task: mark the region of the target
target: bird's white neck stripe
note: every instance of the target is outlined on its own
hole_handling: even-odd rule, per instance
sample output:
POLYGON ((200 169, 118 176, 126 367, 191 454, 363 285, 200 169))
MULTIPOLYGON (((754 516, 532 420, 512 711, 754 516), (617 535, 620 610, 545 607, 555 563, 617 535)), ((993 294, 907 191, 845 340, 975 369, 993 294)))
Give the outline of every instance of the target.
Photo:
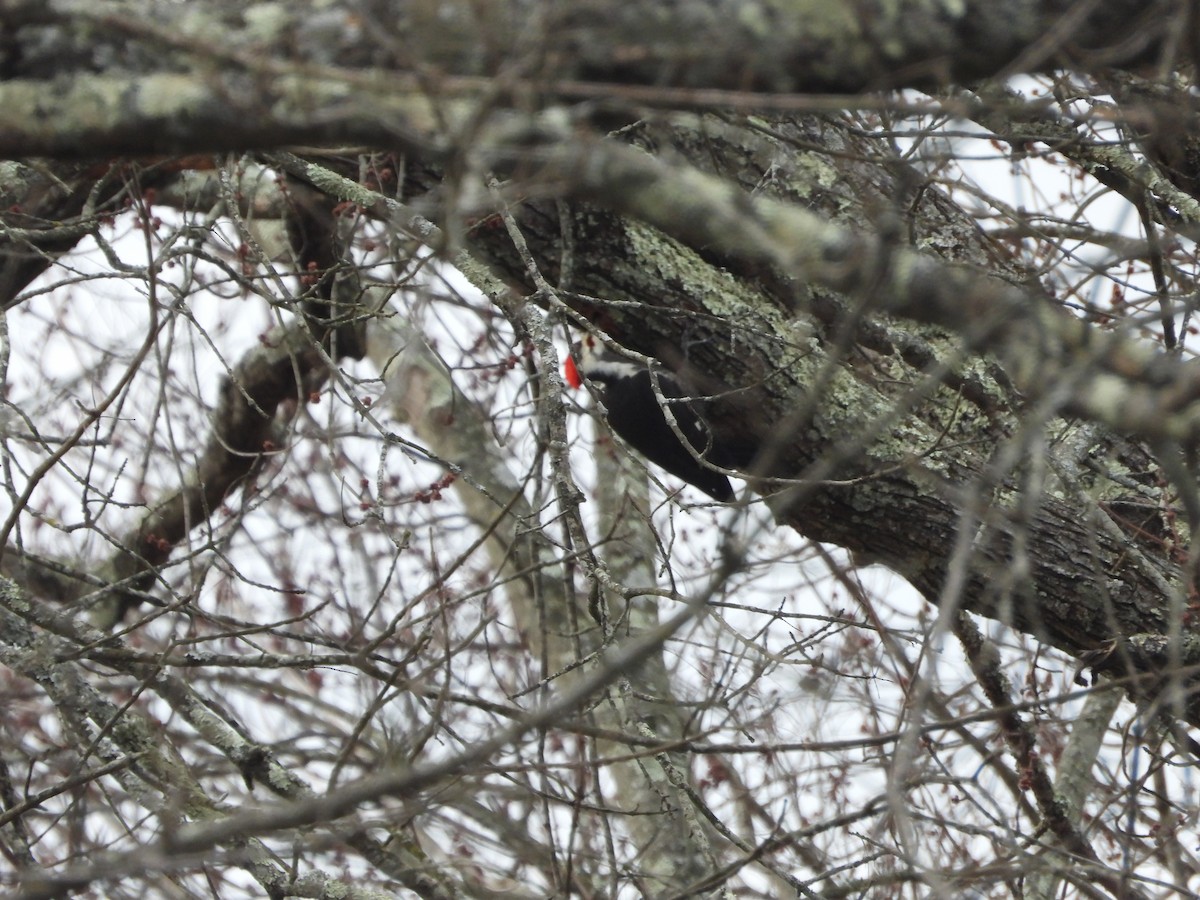
POLYGON ((642 372, 646 371, 645 367, 626 360, 606 358, 586 360, 583 369, 586 376, 597 380, 626 378, 635 376, 642 372))

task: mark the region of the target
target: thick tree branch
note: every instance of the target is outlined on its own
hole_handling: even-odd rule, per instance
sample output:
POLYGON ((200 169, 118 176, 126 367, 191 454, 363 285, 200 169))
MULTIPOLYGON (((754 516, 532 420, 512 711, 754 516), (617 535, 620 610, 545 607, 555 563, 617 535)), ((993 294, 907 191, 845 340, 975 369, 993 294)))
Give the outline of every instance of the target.
POLYGON ((222 4, 110 3, 100 9, 67 0, 35 12, 12 0, 0 14, 19 42, 40 51, 7 59, 8 82, 0 82, 0 156, 90 157, 120 153, 190 152, 358 142, 385 147, 435 144, 433 123, 444 122, 447 89, 484 95, 488 60, 505 60, 507 91, 581 95, 584 83, 594 83, 599 97, 624 84, 782 93, 821 92, 851 93, 905 86, 931 86, 1072 65, 1085 69, 1150 61, 1183 15, 1176 2, 1045 2, 932 4, 858 3, 853 12, 837 4, 694 0, 653 9, 617 1, 556 4, 517 2, 504 12, 462 0, 441 3, 433 16, 419 0, 389 5, 375 41, 364 41, 351 22, 337 18, 315 23, 305 9, 240 10, 241 31, 224 27, 222 4), (90 69, 98 35, 107 35, 128 67, 98 74, 90 69), (528 52, 531 33, 545 42, 538 53, 528 52), (205 61, 180 73, 180 58, 205 61), (76 58, 76 43, 89 47, 88 57, 76 58), (218 44, 209 35, 219 27, 227 38, 218 44), (436 112, 424 101, 436 95, 436 112), (71 77, 72 62, 83 70, 71 77))
POLYGON ((307 324, 303 323, 272 332, 223 382, 220 401, 213 417, 213 432, 199 458, 193 475, 174 492, 163 498, 125 539, 110 565, 116 592, 97 605, 92 618, 103 629, 114 625, 142 600, 141 592, 153 585, 156 571, 188 534, 213 518, 228 495, 237 487, 246 486, 262 462, 283 449, 285 438, 279 411, 286 403, 300 403, 329 377, 328 366, 307 324))
POLYGON ((801 207, 761 198, 751 199, 727 181, 677 165, 670 165, 612 142, 563 142, 533 155, 539 164, 536 177, 566 186, 567 192, 641 219, 692 246, 746 263, 778 269, 799 281, 848 295, 869 295, 868 308, 955 330, 973 347, 986 347, 1001 358, 1018 387, 1031 396, 1049 388, 1060 391, 1064 383, 1075 385, 1064 406, 1076 414, 1146 438, 1167 438, 1191 445, 1200 437, 1200 372, 1120 332, 1104 331, 1065 311, 1037 291, 1008 283, 976 269, 952 264, 893 243, 883 237, 838 226, 801 207))
POLYGON ((611 0, 590 0, 551 4, 530 0, 483 7, 465 0, 446 0, 434 8, 413 0, 314 17, 309 10, 251 3, 231 9, 219 2, 189 4, 186 10, 169 3, 126 0, 97 7, 72 0, 9 0, 0 11, 0 21, 36 50, 6 61, 10 76, 59 74, 92 61, 77 50, 107 39, 128 67, 142 73, 156 60, 194 55, 260 71, 269 67, 274 56, 263 48, 286 48, 292 58, 310 65, 360 65, 369 59, 434 67, 439 72, 462 75, 482 73, 493 60, 511 60, 535 38, 549 39, 544 53, 521 60, 521 67, 542 77, 550 69, 561 77, 664 85, 745 88, 790 92, 825 90, 849 92, 954 79, 961 82, 1003 73, 1041 71, 1070 62, 1086 65, 1120 65, 1152 58, 1164 37, 1182 24, 1180 6, 1171 2, 1077 2, 1050 0, 997 3, 975 0, 959 3, 894 3, 866 0, 852 8, 826 3, 773 4, 762 0, 689 0, 657 8, 611 0), (355 24, 377 29, 364 35, 355 24))

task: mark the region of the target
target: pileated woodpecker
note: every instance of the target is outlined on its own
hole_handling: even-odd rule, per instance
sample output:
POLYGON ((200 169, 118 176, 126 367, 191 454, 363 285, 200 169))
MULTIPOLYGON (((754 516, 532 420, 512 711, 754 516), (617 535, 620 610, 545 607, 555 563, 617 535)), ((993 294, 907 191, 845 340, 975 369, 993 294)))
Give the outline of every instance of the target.
POLYGON ((700 457, 726 469, 734 464, 715 442, 710 431, 679 384, 672 376, 657 369, 653 382, 650 369, 606 349, 589 336, 575 347, 565 363, 565 376, 571 387, 580 388, 584 377, 600 386, 599 394, 608 412, 608 422, 613 431, 642 455, 668 472, 695 486, 718 501, 729 502, 735 497, 727 476, 704 465, 700 457), (680 434, 684 435, 691 447, 685 446, 667 420, 654 387, 655 381, 672 414, 680 434))

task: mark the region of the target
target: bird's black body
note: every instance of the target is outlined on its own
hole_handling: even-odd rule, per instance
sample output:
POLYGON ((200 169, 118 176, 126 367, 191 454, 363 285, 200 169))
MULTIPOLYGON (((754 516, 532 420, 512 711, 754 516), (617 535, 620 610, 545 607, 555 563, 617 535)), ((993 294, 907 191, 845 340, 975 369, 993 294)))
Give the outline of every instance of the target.
POLYGON ((580 373, 599 387, 611 429, 628 444, 659 467, 693 485, 718 501, 729 502, 735 497, 727 476, 702 464, 699 456, 718 466, 728 467, 732 464, 721 451, 696 409, 694 401, 683 399, 686 395, 676 380, 667 373, 658 370, 653 378, 649 369, 592 344, 589 338, 578 347, 575 354, 578 364, 568 360, 567 377, 574 386, 580 385, 580 373), (685 436, 692 449, 683 444, 667 419, 654 386, 655 381, 674 419, 679 433, 685 436))

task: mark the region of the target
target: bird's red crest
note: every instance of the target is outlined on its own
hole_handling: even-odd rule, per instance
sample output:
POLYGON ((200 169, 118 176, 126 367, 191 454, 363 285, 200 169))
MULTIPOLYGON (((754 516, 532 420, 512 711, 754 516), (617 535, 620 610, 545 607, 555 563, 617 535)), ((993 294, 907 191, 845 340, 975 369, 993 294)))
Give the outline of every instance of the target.
POLYGON ((568 355, 564 364, 564 375, 567 382, 571 387, 577 389, 582 386, 583 380, 573 358, 568 355))
POLYGON ((583 374, 576 362, 574 357, 578 356, 586 371, 587 361, 595 350, 595 342, 592 335, 588 334, 571 349, 564 364, 564 375, 568 384, 573 388, 579 389, 583 384, 583 374))

